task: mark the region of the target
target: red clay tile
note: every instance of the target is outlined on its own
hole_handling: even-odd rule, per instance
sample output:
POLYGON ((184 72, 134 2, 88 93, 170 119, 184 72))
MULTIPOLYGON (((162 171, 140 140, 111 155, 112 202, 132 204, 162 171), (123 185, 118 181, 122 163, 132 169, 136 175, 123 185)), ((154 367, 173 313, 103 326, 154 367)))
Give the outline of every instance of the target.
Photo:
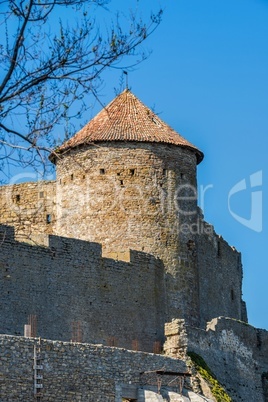
POLYGON ((196 154, 198 164, 203 160, 203 153, 190 143, 164 122, 127 89, 126 89, 111 102, 108 106, 104 108, 87 124, 69 140, 59 147, 55 152, 62 153, 81 145, 99 142, 114 141, 128 141, 141 142, 162 143, 171 144, 190 149, 196 154))

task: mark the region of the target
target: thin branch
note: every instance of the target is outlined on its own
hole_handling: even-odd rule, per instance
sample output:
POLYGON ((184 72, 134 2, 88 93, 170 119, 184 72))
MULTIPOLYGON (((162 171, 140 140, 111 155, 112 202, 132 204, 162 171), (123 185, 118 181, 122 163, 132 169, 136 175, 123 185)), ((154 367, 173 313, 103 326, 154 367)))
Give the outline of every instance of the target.
POLYGON ((2 123, 0 123, 0 128, 1 128, 7 132, 15 135, 19 137, 25 141, 29 143, 34 146, 35 145, 33 141, 30 140, 27 136, 23 135, 17 131, 9 128, 2 123))
POLYGON ((22 43, 24 40, 24 32, 26 28, 31 11, 33 3, 33 0, 30 0, 28 11, 23 23, 20 31, 17 37, 13 52, 11 59, 11 63, 8 71, 0 87, 0 92, 1 94, 3 90, 10 79, 16 66, 19 49, 21 47, 22 43))

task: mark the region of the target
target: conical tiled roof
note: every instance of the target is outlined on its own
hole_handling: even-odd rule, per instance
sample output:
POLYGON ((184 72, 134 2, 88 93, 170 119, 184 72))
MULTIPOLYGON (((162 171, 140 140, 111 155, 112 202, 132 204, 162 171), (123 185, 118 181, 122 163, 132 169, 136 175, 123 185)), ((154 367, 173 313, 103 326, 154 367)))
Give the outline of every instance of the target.
POLYGON ((203 153, 190 143, 164 122, 138 99, 130 90, 126 89, 111 102, 108 106, 103 109, 87 124, 69 140, 59 147, 56 151, 58 153, 63 153, 73 148, 87 144, 99 142, 116 141, 132 142, 161 143, 171 144, 190 149, 196 154, 197 159, 197 163, 201 162, 203 158, 203 153))

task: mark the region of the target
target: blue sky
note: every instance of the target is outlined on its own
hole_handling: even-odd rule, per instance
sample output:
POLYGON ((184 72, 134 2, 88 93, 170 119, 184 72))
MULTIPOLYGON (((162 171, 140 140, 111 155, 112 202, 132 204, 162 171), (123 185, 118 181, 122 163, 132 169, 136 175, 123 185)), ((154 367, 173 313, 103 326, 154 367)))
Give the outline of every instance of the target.
MULTIPOLYGON (((205 219, 214 225, 216 232, 221 235, 232 245, 241 252, 244 270, 243 296, 248 308, 249 323, 257 327, 268 329, 268 307, 267 226, 268 222, 267 209, 267 177, 268 167, 267 156, 268 132, 268 0, 166 0, 162 2, 145 0, 138 2, 144 19, 149 15, 150 10, 162 5, 164 9, 163 21, 158 29, 148 40, 144 46, 152 51, 151 57, 129 74, 129 84, 133 93, 139 97, 145 104, 159 113, 161 118, 204 152, 205 158, 198 168, 199 191, 209 185, 203 204, 205 219), (231 191, 238 182, 242 190, 232 194, 231 191), (228 196, 231 202, 228 208, 228 196), (261 207, 261 196, 264 202, 261 207)), ((121 73, 117 70, 105 74, 105 85, 102 91, 102 101, 108 103, 114 96, 114 88, 119 86, 121 73)), ((136 3, 132 1, 112 0, 113 9, 126 10, 136 3)))

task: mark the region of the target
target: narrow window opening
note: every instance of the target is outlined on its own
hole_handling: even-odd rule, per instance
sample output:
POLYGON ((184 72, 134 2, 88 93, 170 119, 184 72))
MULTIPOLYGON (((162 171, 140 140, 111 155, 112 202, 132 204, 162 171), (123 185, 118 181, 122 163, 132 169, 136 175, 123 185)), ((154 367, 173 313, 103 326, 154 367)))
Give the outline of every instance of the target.
POLYGON ((180 175, 181 179, 184 179, 185 177, 185 176, 182 172, 180 175))
POLYGON ((234 294, 234 290, 232 288, 231 291, 231 300, 233 301, 235 298, 234 294))
POLYGON ((130 174, 132 177, 135 173, 135 169, 130 169, 130 174))
POLYGON ((44 198, 44 192, 43 191, 39 193, 39 198, 44 198))
POLYGON ((47 214, 46 217, 46 223, 49 224, 51 223, 52 219, 50 214, 47 214))
POLYGON ((18 193, 16 196, 16 202, 20 202, 20 195, 18 193))
POLYGON ((268 400, 268 372, 266 372, 262 374, 262 386, 264 394, 264 399, 265 401, 268 400))
POLYGON ((105 174, 105 169, 101 168, 100 170, 100 174, 103 175, 105 174))
POLYGON ((72 173, 70 177, 71 179, 72 181, 74 179, 74 175, 72 173))
POLYGON ((163 176, 166 176, 167 174, 167 169, 163 169, 163 176))
POLYGON ((85 175, 83 175, 83 179, 85 179, 85 175))
POLYGON ((120 176, 122 174, 119 172, 117 172, 117 176, 120 176))
POLYGON ((124 185, 123 180, 120 180, 120 185, 123 186, 124 185))

